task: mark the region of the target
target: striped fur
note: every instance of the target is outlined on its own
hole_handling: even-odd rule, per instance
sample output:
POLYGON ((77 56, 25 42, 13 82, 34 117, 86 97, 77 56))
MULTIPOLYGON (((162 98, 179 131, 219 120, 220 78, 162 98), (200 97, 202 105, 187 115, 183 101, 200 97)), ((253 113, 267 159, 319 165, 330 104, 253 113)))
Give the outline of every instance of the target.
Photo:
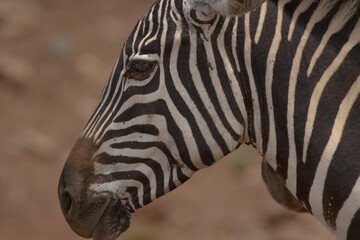
POLYGON ((360 39, 359 0, 290 0, 268 1, 254 11, 243 16, 233 17, 219 16, 217 12, 233 14, 227 10, 209 9, 205 12, 194 9, 195 0, 158 0, 139 22, 124 46, 123 50, 104 89, 102 97, 94 113, 83 130, 82 138, 92 140, 97 147, 92 162, 95 176, 100 176, 96 182, 91 182, 91 190, 97 192, 112 192, 131 206, 131 212, 149 203, 189 179, 195 171, 211 165, 243 143, 252 144, 284 180, 288 189, 304 206, 306 210, 335 232, 339 240, 356 240, 360 234, 360 98, 360 39), (155 62, 147 79, 136 80, 129 78, 134 73, 132 67, 134 62, 155 62))

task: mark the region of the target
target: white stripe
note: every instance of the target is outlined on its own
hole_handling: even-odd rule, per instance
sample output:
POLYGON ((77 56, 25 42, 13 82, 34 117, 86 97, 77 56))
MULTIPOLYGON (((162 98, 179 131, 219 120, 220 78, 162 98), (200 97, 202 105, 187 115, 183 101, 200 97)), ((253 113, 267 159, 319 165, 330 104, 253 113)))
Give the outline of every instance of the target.
MULTIPOLYGON (((159 97, 165 100, 168 107, 176 124, 182 132, 182 134, 186 140, 185 144, 191 155, 193 162, 194 166, 199 169, 206 166, 200 161, 201 157, 194 136, 193 138, 193 133, 187 119, 179 113, 170 95, 167 90, 165 82, 166 82, 164 70, 163 68, 160 68, 160 80, 161 78, 159 89, 159 97)), ((176 22, 178 26, 174 38, 172 49, 170 56, 170 73, 172 77, 176 91, 180 94, 182 98, 186 103, 192 112, 194 112, 196 108, 187 92, 181 83, 178 75, 177 64, 178 51, 180 46, 181 31, 181 22, 176 22)), ((163 54, 165 45, 163 41, 165 41, 166 37, 165 30, 162 39, 163 39, 161 44, 162 48, 160 53, 163 54)), ((194 115, 198 124, 202 122, 203 123, 205 119, 195 117, 200 115, 195 113, 194 115)), ((178 158, 180 159, 179 152, 177 148, 178 146, 174 143, 170 149, 176 149, 178 158)), ((205 126, 201 131, 205 131, 205 134, 210 134, 205 126)), ((176 6, 173 6, 174 11, 176 6)))
MULTIPOLYGON (((144 44, 146 46, 149 42, 149 38, 147 41, 146 39, 150 37, 150 36, 153 32, 153 24, 154 26, 153 20, 154 22, 153 18, 153 14, 154 8, 151 8, 149 13, 146 15, 149 16, 146 20, 146 21, 149 25, 149 27, 146 34, 143 38, 139 45, 141 48, 144 44)), ((145 27, 145 24, 144 25, 145 27)), ((157 30, 158 32, 158 29, 157 30)))
MULTIPOLYGON (((235 98, 237 106, 239 107, 243 118, 245 123, 244 130, 241 141, 243 143, 248 143, 250 142, 248 130, 249 130, 248 123, 248 118, 247 113, 244 102, 244 97, 241 90, 240 84, 238 80, 234 81, 233 80, 232 88, 232 92, 235 98)), ((238 53, 237 54, 238 40, 238 39, 239 18, 234 18, 234 25, 232 31, 232 38, 231 42, 232 52, 234 59, 237 73, 234 73, 234 77, 239 75, 241 71, 238 53)))
MULTIPOLYGON (((321 157, 310 192, 309 197, 309 203, 310 203, 313 215, 317 217, 322 223, 326 224, 325 218, 323 212, 323 196, 325 184, 326 177, 328 173, 329 167, 339 144, 341 140, 344 129, 346 123, 351 110, 360 93, 360 75, 352 86, 340 105, 335 121, 333 126, 331 135, 321 157)), ((359 194, 356 195, 359 197, 359 194)))
POLYGON ((330 6, 324 6, 324 2, 327 2, 322 0, 310 19, 298 46, 293 60, 292 67, 290 74, 288 92, 288 103, 287 124, 289 144, 289 153, 288 176, 292 176, 287 179, 286 185, 293 194, 296 193, 297 167, 297 158, 295 145, 294 132, 295 127, 294 124, 295 97, 296 90, 296 86, 300 69, 301 62, 303 58, 303 54, 304 48, 315 25, 317 23, 323 19, 330 10, 330 6))
POLYGON ((336 233, 337 239, 341 240, 343 239, 347 239, 347 234, 352 221, 354 216, 360 208, 360 176, 354 186, 350 195, 340 210, 337 217, 336 222, 336 233))
POLYGON ((123 142, 135 141, 140 142, 158 141, 166 143, 167 146, 173 146, 170 148, 168 148, 172 155, 182 166, 186 164, 181 160, 178 148, 176 146, 175 141, 172 137, 168 131, 167 124, 165 117, 161 115, 148 115, 144 116, 140 116, 132 119, 124 123, 118 124, 110 124, 108 131, 114 130, 117 131, 124 129, 130 128, 131 126, 147 124, 148 119, 152 119, 152 123, 148 123, 154 125, 159 131, 159 135, 155 136, 143 133, 134 133, 118 137, 113 138, 103 143, 99 150, 96 154, 99 154, 101 152, 106 152, 107 150, 111 151, 110 145, 114 143, 123 142))
POLYGON ((139 204, 140 206, 144 206, 143 199, 142 195, 143 191, 144 188, 142 183, 138 181, 132 180, 116 180, 118 181, 107 182, 109 183, 96 184, 92 184, 89 189, 96 192, 101 193, 112 192, 118 195, 120 199, 129 199, 129 203, 133 209, 134 210, 136 209, 132 202, 132 198, 131 194, 127 192, 127 188, 135 188, 137 189, 137 193, 139 204))
POLYGON ((246 14, 244 23, 245 27, 245 39, 244 54, 245 64, 249 79, 250 87, 252 98, 253 104, 254 122, 254 126, 256 138, 256 143, 254 143, 258 151, 261 155, 263 155, 262 136, 262 131, 260 111, 259 101, 258 96, 258 92, 255 83, 255 81, 253 73, 251 57, 252 55, 251 43, 250 30, 250 14, 246 14))
MULTIPOLYGON (((102 115, 99 115, 99 116, 91 129, 89 134, 91 134, 96 140, 99 134, 102 130, 106 122, 107 122, 111 115, 108 112, 113 101, 117 99, 115 99, 116 94, 113 94, 111 97, 109 94, 109 98, 103 101, 105 103, 106 101, 106 106, 103 112, 102 111, 102 115), (98 126, 99 122, 103 119, 105 120, 101 126, 98 126), (95 133, 95 130, 97 126, 99 127, 97 131, 95 133), (110 101, 107 100, 110 98, 110 101)), ((125 71, 126 71, 125 63, 126 62, 124 61, 124 65, 122 67, 122 71, 120 74, 120 75, 119 79, 114 79, 113 77, 112 81, 116 81, 117 83, 116 82, 114 93, 120 91, 121 93, 118 99, 120 99, 122 95, 122 93, 121 89, 123 84, 122 77, 125 71)), ((125 53, 124 55, 124 60, 125 60, 125 53)))
POLYGON ((232 54, 233 54, 237 72, 240 73, 241 69, 240 68, 239 57, 238 59, 237 54, 238 38, 238 33, 237 35, 238 30, 239 18, 234 18, 234 25, 232 31, 232 54))
POLYGON ((97 175, 101 174, 106 175, 118 172, 118 173, 125 172, 136 171, 140 172, 146 176, 150 183, 151 192, 151 201, 155 200, 157 187, 156 177, 156 173, 152 168, 145 164, 145 160, 146 159, 139 158, 139 156, 147 156, 161 165, 161 170, 164 175, 164 179, 162 179, 164 186, 164 190, 169 188, 169 181, 170 177, 169 170, 169 162, 167 157, 160 149, 156 147, 152 147, 145 149, 132 149, 128 148, 116 149, 112 148, 109 146, 102 146, 102 150, 97 153, 99 154, 103 151, 112 156, 121 158, 122 157, 129 157, 133 158, 142 159, 144 163, 135 163, 129 162, 125 163, 121 162, 116 163, 107 165, 108 164, 100 164, 95 162, 94 167, 94 174, 97 175))
POLYGON ((311 5, 314 1, 310 0, 302 0, 301 2, 296 9, 293 15, 292 20, 289 27, 288 38, 289 43, 292 39, 294 32, 295 27, 298 19, 300 15, 306 11, 311 5))
MULTIPOLYGON (((107 102, 107 105, 103 113, 108 115, 102 115, 100 119, 104 118, 104 120, 102 124, 99 127, 97 131, 93 133, 95 141, 97 144, 100 140, 100 134, 101 132, 105 127, 110 118, 115 116, 113 114, 113 109, 118 105, 123 94, 123 87, 125 82, 122 78, 124 73, 126 69, 126 67, 124 67, 121 74, 120 75, 120 79, 116 80, 118 81, 114 91, 114 93, 109 102, 107 102), (117 91, 118 92, 120 92, 120 95, 115 99, 117 91), (115 103, 112 110, 110 108, 114 101, 115 103)), ((98 123, 97 121, 96 126, 98 123)))
POLYGON ((323 92, 328 82, 335 72, 337 71, 341 64, 349 53, 360 41, 360 35, 359 31, 360 27, 360 21, 359 21, 353 31, 349 38, 348 42, 344 45, 337 56, 326 70, 315 87, 312 95, 310 101, 305 128, 304 140, 303 151, 303 157, 302 161, 306 163, 307 156, 307 152, 310 140, 313 130, 315 119, 317 111, 317 107, 323 92))
MULTIPOLYGON (((243 96, 239 82, 236 78, 240 73, 241 71, 238 54, 237 52, 238 40, 238 34, 237 34, 239 22, 239 18, 234 18, 234 25, 232 31, 232 52, 235 64, 236 64, 236 72, 235 74, 234 69, 225 71, 228 73, 232 71, 233 71, 233 75, 229 76, 229 73, 228 76, 232 83, 232 93, 236 101, 237 105, 239 108, 245 123, 245 127, 243 125, 244 131, 242 134, 242 138, 241 142, 249 143, 248 134, 248 118, 247 113, 244 102, 244 96, 243 96)), ((230 66, 230 64, 225 66, 228 69, 230 66)))
MULTIPOLYGON (((238 32, 239 18, 235 18, 234 21, 234 25, 232 31, 232 52, 235 64, 236 64, 236 72, 235 74, 234 69, 225 71, 228 73, 232 71, 233 71, 233 76, 232 74, 228 75, 232 83, 232 93, 236 101, 237 105, 239 108, 245 123, 245 126, 243 126, 244 130, 242 137, 242 142, 249 142, 248 135, 247 130, 248 132, 248 118, 247 113, 244 102, 244 98, 239 82, 236 78, 240 73, 241 71, 239 59, 237 51, 238 41, 238 32)), ((224 66, 228 69, 230 66, 230 64, 224 66)))
MULTIPOLYGON (((158 25, 156 33, 150 38, 145 42, 145 45, 147 45, 152 42, 155 41, 155 42, 158 41, 158 36, 160 29, 160 25, 163 23, 165 23, 165 21, 163 22, 161 18, 161 12, 162 6, 164 1, 160 1, 159 8, 157 11, 158 17, 158 25)), ((151 15, 153 15, 153 12, 151 12, 151 15)))
MULTIPOLYGON (((135 31, 132 46, 132 55, 128 58, 131 59, 135 59, 140 56, 138 56, 138 52, 135 51, 136 47, 135 44, 138 37, 141 26, 141 23, 139 23, 135 31)), ((95 134, 95 136, 96 142, 100 141, 100 140, 102 136, 99 136, 100 133, 105 126, 105 125, 112 115, 113 114, 108 114, 108 115, 103 123, 95 134)), ((113 102, 114 100, 116 100, 115 105, 114 103, 114 108, 116 108, 116 107, 119 103, 123 94, 123 90, 122 88, 120 96, 116 99, 115 99, 114 98, 116 94, 115 93, 111 100, 108 104, 108 107, 105 109, 107 110, 113 102)), ((118 81, 123 84, 121 85, 123 86, 125 82, 122 78, 124 73, 126 70, 126 66, 124 66, 124 67, 120 76, 121 76, 121 80, 118 81)), ((119 90, 120 89, 116 88, 115 92, 118 92, 119 90)), ((160 19, 160 13, 159 16, 159 23, 161 22, 160 19)), ((166 8, 167 10, 167 6, 166 4, 166 8)), ((144 21, 144 19, 141 20, 144 21)), ((163 31, 166 32, 166 30, 163 31)), ((121 110, 118 111, 121 112, 121 110)), ((125 65, 125 60, 124 63, 125 65)))
POLYGON ((134 36, 133 34, 133 39, 132 39, 133 41, 131 47, 132 45, 132 55, 128 57, 131 58, 135 53, 136 55, 135 47, 137 46, 135 45, 137 38, 138 40, 138 37, 141 25, 140 20, 137 25, 135 29, 134 36))
MULTIPOLYGON (((256 32, 255 37, 255 43, 258 44, 264 28, 264 23, 267 11, 268 3, 266 2, 262 4, 260 11, 258 23, 256 32)), ((281 4, 281 3, 282 2, 278 3, 281 4)))
POLYGON ((94 127, 96 125, 95 122, 97 122, 100 117, 99 115, 98 115, 101 108, 103 107, 106 100, 109 96, 110 88, 111 90, 110 86, 115 79, 114 78, 113 80, 116 67, 118 64, 119 59, 116 60, 115 66, 104 88, 104 93, 103 91, 102 96, 103 100, 98 103, 96 109, 95 113, 93 113, 92 117, 88 122, 83 131, 82 135, 85 137, 90 137, 91 131, 94 127))
POLYGON ((332 19, 329 25, 329 29, 325 32, 319 45, 311 59, 308 70, 307 71, 307 76, 309 77, 313 71, 315 65, 328 43, 330 39, 333 35, 341 30, 349 20, 353 17, 356 12, 359 2, 354 0, 355 1, 348 1, 348 3, 347 4, 343 4, 339 11, 337 13, 332 19))
POLYGON ((274 71, 274 67, 276 59, 276 55, 279 49, 280 43, 282 39, 282 34, 281 29, 282 31, 283 15, 283 9, 286 2, 279 2, 277 17, 277 21, 276 25, 275 34, 269 52, 268 58, 267 58, 265 86, 266 92, 267 105, 269 117, 269 138, 267 147, 267 151, 265 157, 269 164, 276 170, 277 166, 276 157, 277 145, 275 123, 274 110, 272 94, 272 88, 274 71))
MULTIPOLYGON (((217 71, 216 64, 213 70, 211 70, 211 75, 213 84, 217 93, 217 96, 220 103, 221 109, 223 111, 224 115, 231 127, 238 135, 242 134, 241 130, 241 126, 239 122, 238 116, 235 116, 226 97, 229 93, 224 91, 221 85, 221 81, 224 81, 217 71)), ((231 84, 237 82, 236 73, 234 73, 234 69, 227 54, 225 50, 226 46, 225 38, 225 34, 229 26, 230 18, 226 18, 223 25, 219 35, 217 39, 217 44, 219 53, 223 62, 226 74, 231 84)), ((224 132, 221 131, 229 149, 232 150, 238 145, 238 141, 234 140, 230 133, 229 133, 224 126, 224 132), (223 134, 226 133, 227 135, 223 134)), ((215 54, 211 51, 213 59, 215 59, 215 54)), ((240 97, 232 94, 235 98, 240 97)))
MULTIPOLYGON (((205 106, 213 106, 213 104, 209 97, 203 82, 198 68, 197 55, 197 44, 198 40, 196 34, 190 34, 190 53, 189 66, 190 72, 192 77, 191 78, 194 85, 204 105, 205 106)), ((216 159, 220 158, 223 154, 221 148, 215 139, 213 139, 210 128, 208 133, 203 132, 208 130, 208 125, 204 122, 203 124, 199 124, 199 126, 202 126, 203 136, 209 136, 205 138, 209 146, 211 146, 210 151, 211 149, 213 157, 216 159)), ((192 105, 195 107, 190 108, 194 115, 197 120, 203 117, 200 112, 201 111, 196 112, 197 109, 195 105, 192 105)), ((217 115, 214 109, 207 109, 212 118, 212 120, 216 124, 220 119, 213 119, 213 117, 217 115)))

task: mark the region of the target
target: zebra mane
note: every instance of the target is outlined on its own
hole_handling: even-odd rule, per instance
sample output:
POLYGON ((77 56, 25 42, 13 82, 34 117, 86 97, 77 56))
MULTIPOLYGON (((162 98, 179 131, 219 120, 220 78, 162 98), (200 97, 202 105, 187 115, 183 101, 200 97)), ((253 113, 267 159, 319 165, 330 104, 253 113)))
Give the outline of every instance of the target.
MULTIPOLYGON (((319 21, 324 18, 332 11, 336 12, 329 25, 329 30, 334 33, 339 31, 352 19, 360 12, 360 0, 320 0, 316 1, 312 0, 302 0, 299 4, 297 10, 294 14, 293 19, 293 23, 290 27, 290 30, 288 36, 288 40, 290 41, 292 37, 294 31, 295 25, 300 15, 305 12, 310 8, 311 8, 315 2, 317 5, 314 16, 314 21, 318 22, 319 21)), ((360 30, 360 23, 358 22, 355 26, 355 30, 359 32, 360 30)))
MULTIPOLYGON (((358 0, 349 0, 341 1, 341 4, 339 9, 337 13, 332 20, 330 27, 337 31, 338 31, 342 28, 343 28, 346 23, 355 16, 359 14, 360 10, 360 1, 358 0)), ((354 32, 358 33, 356 39, 360 40, 360 21, 358 18, 355 27, 354 32)), ((331 0, 326 0, 329 1, 331 0)))
POLYGON ((320 4, 319 5, 320 11, 326 12, 331 11, 334 7, 338 6, 338 10, 331 22, 330 26, 336 28, 342 28, 350 19, 354 17, 355 14, 359 13, 360 4, 360 0, 323 0, 318 3, 320 4))

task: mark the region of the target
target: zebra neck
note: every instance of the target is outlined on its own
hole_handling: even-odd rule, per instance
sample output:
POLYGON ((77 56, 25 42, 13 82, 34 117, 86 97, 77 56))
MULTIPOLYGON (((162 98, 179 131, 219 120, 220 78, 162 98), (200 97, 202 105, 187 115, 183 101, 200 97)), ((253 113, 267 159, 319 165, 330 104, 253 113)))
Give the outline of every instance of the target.
POLYGON ((236 59, 239 64, 236 68, 238 75, 238 81, 242 91, 247 115, 246 121, 248 142, 255 146, 260 154, 276 159, 278 146, 275 142, 282 138, 287 146, 288 137, 287 130, 291 124, 286 119, 295 112, 288 112, 289 101, 296 96, 289 90, 299 77, 316 82, 320 74, 326 70, 326 66, 319 59, 326 49, 321 47, 334 35, 340 32, 342 37, 331 43, 333 49, 341 48, 354 27, 358 17, 355 13, 359 6, 358 1, 323 0, 319 1, 301 0, 268 1, 255 11, 233 20, 237 26, 235 40, 232 41, 236 49, 236 59))
POLYGON ((274 51, 274 44, 269 36, 273 36, 277 20, 276 15, 272 16, 269 12, 277 12, 277 5, 271 2, 267 4, 263 4, 261 8, 256 11, 241 17, 234 19, 235 23, 238 27, 236 31, 236 41, 232 44, 236 45, 236 55, 239 65, 237 69, 238 75, 238 81, 242 94, 244 107, 246 110, 246 116, 245 120, 246 124, 244 142, 253 145, 262 156, 266 153, 269 135, 269 125, 267 91, 267 82, 269 82, 268 68, 269 60, 271 63, 271 51, 274 51))
MULTIPOLYGON (((271 138, 275 136, 275 129, 272 123, 274 104, 287 106, 286 97, 289 78, 287 74, 291 71, 285 67, 291 65, 287 55, 279 56, 278 54, 281 47, 288 47, 285 51, 291 56, 295 55, 296 45, 292 45, 290 40, 287 45, 282 44, 286 39, 286 35, 292 36, 295 27, 292 23, 297 20, 296 15, 304 12, 310 6, 313 1, 307 0, 301 1, 281 0, 279 1, 268 1, 255 11, 235 19, 238 25, 236 32, 236 46, 237 57, 240 65, 239 69, 239 76, 238 80, 242 90, 247 116, 246 122, 247 130, 246 142, 254 146, 262 156, 269 154, 274 158, 276 146, 272 146, 271 138), (277 100, 282 100, 275 103, 272 97, 273 93, 281 97, 277 100), (277 77, 276 86, 274 86, 274 78, 277 77), (282 71, 285 74, 278 74, 282 71)), ((311 11, 304 14, 301 25, 296 27, 296 31, 303 32, 307 21, 311 11)), ((297 45, 300 33, 291 40, 297 45)), ((287 109, 283 109, 285 114, 287 109)))

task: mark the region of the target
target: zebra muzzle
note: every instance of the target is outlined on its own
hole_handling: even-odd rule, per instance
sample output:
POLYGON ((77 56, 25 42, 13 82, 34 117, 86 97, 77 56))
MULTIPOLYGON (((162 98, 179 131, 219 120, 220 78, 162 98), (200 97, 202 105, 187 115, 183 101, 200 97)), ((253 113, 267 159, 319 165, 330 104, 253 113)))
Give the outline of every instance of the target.
MULTIPOLYGON (((59 187, 59 198, 62 211, 66 220, 73 231, 85 238, 92 238, 96 240, 114 240, 129 227, 130 219, 130 214, 126 207, 118 200, 111 195, 106 193, 101 194, 89 192, 85 196, 79 196, 74 192, 72 188, 67 188, 60 184, 59 187)), ((60 182, 64 182, 62 179, 60 182)))
POLYGON ((70 154, 66 162, 59 181, 58 190, 58 196, 63 214, 71 229, 79 235, 85 238, 93 238, 97 240, 114 240, 129 227, 130 217, 130 212, 125 200, 118 199, 113 193, 107 192, 95 192, 88 187, 98 178, 94 176, 93 163, 91 156, 96 149, 85 140, 79 140, 70 154))

